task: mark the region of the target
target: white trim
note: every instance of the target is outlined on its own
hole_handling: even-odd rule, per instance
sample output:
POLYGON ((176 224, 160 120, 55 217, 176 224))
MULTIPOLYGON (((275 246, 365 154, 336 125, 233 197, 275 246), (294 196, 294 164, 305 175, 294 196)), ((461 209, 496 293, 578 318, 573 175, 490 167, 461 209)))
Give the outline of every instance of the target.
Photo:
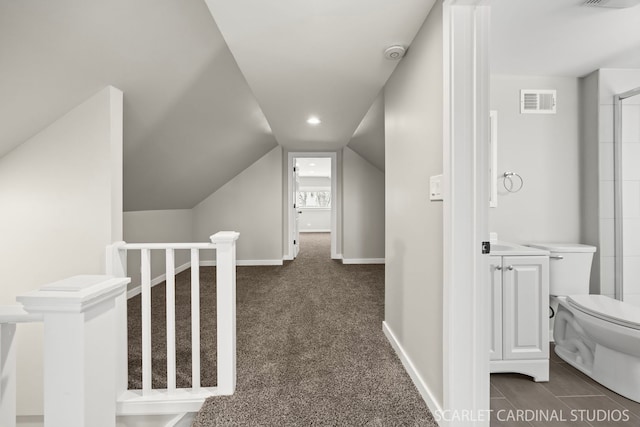
MULTIPOLYGON (((236 260, 236 266, 279 266, 283 265, 283 260, 275 259, 273 260, 236 260)), ((141 285, 137 285, 127 291, 127 299, 132 298, 141 293, 141 285)), ((151 282, 151 287, 158 285, 166 280, 166 273, 153 278, 151 282)), ((191 267, 191 262, 186 262, 175 269, 175 276, 191 267)), ((201 260, 199 264, 203 267, 206 266, 216 266, 216 260, 201 260)))
POLYGON ((300 228, 299 233, 329 233, 332 231, 329 229, 301 229, 300 228))
MULTIPOLYGON (((468 413, 475 421, 474 426, 489 427, 490 388, 489 381, 489 303, 488 282, 489 276, 488 257, 481 255, 481 241, 488 240, 489 183, 488 179, 489 95, 489 7, 486 0, 445 0, 443 14, 444 118, 443 135, 444 191, 443 214, 443 252, 444 258, 443 279, 443 410, 459 414, 468 413)), ((443 419, 442 427, 452 424, 443 419)))
MULTIPOLYGON (((283 266, 283 260, 279 259, 273 259, 271 260, 236 260, 236 265, 239 266, 283 266)), ((200 260, 200 266, 216 266, 216 260, 200 260)))
POLYGON ((335 256, 332 255, 331 259, 336 260, 343 260, 343 256, 340 252, 340 254, 336 254, 335 256))
POLYGON ((292 173, 291 169, 294 164, 294 159, 298 157, 303 158, 331 158, 331 195, 332 199, 331 208, 331 259, 337 259, 337 244, 338 240, 337 231, 337 206, 338 202, 337 195, 337 182, 338 178, 337 159, 337 151, 327 152, 288 152, 285 168, 287 179, 287 197, 285 201, 286 205, 285 209, 288 214, 288 228, 286 232, 287 242, 286 246, 288 253, 283 256, 284 259, 291 260, 294 258, 293 237, 293 229, 294 225, 292 189, 293 184, 292 179, 292 173))
POLYGON ((347 259, 343 258, 342 261, 343 264, 385 264, 385 259, 383 258, 371 258, 351 259, 347 259))
POLYGON ((127 415, 164 415, 177 414, 191 412, 198 412, 204 402, 208 397, 224 395, 217 387, 201 387, 198 392, 191 389, 177 389, 171 393, 164 389, 152 389, 149 394, 143 396, 141 390, 129 390, 119 395, 117 399, 116 408, 116 412, 118 416, 127 415))
POLYGON ((549 381, 549 359, 531 360, 495 360, 490 362, 490 372, 493 373, 515 373, 514 372, 527 375, 533 378, 535 382, 545 382, 549 381))
POLYGON ((197 413, 193 412, 189 412, 176 415, 165 427, 191 427, 197 413))
POLYGON ((383 331, 389 342, 399 358, 403 366, 415 385, 430 411, 434 414, 442 413, 442 408, 438 402, 434 395, 418 372, 413 363, 407 354, 391 329, 385 321, 383 321, 383 331))

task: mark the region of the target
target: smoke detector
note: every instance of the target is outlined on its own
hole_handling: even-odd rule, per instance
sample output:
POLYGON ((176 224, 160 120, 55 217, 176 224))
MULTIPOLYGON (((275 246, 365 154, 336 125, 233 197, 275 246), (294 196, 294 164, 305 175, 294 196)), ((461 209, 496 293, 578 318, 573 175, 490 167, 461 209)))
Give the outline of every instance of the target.
POLYGON ((384 55, 386 59, 393 60, 398 60, 402 58, 405 54, 406 50, 405 47, 398 45, 388 47, 384 52, 384 55))
POLYGON ((582 5, 592 7, 617 8, 627 8, 631 7, 636 6, 640 4, 640 0, 586 0, 582 5))

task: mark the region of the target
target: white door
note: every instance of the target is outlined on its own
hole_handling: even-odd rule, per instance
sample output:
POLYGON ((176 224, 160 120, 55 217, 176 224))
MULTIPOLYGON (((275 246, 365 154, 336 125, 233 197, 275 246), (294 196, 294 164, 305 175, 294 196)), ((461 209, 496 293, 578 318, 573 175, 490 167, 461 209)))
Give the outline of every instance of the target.
POLYGON ((490 360, 501 360, 503 356, 502 351, 502 289, 503 285, 502 280, 502 256, 490 256, 490 269, 491 273, 490 288, 490 295, 491 303, 490 314, 491 318, 490 342, 490 360))
POLYGON ((294 249, 293 258, 297 257, 299 250, 299 217, 301 213, 300 207, 298 205, 298 196, 300 185, 299 173, 298 169, 295 165, 295 160, 294 158, 293 175, 293 194, 292 194, 294 203, 292 213, 294 219, 293 224, 293 245, 294 249))
POLYGON ((533 359, 548 359, 548 257, 534 256, 530 257, 522 256, 515 257, 503 257, 503 358, 512 360, 533 359))

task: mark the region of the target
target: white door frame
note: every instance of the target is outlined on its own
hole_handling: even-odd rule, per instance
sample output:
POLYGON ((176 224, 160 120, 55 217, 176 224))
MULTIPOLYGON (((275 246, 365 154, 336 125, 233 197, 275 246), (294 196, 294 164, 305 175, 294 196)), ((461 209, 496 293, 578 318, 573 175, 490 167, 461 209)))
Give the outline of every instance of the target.
POLYGON ((490 74, 488 57, 489 39, 489 6, 485 0, 445 0, 443 13, 444 49, 443 53, 444 71, 444 212, 443 365, 443 397, 444 425, 457 426, 464 425, 489 426, 489 294, 489 270, 488 255, 481 255, 481 242, 488 240, 489 186, 488 177, 489 155, 489 88, 490 74), (468 423, 460 421, 468 418, 468 423))
POLYGON ((287 189, 288 198, 287 202, 288 216, 287 247, 288 255, 283 258, 292 261, 294 252, 293 241, 293 231, 295 218, 294 213, 294 209, 292 173, 295 158, 331 158, 331 256, 332 260, 340 258, 337 252, 337 207, 338 203, 337 182, 337 152, 288 152, 287 163, 286 168, 288 180, 287 189))

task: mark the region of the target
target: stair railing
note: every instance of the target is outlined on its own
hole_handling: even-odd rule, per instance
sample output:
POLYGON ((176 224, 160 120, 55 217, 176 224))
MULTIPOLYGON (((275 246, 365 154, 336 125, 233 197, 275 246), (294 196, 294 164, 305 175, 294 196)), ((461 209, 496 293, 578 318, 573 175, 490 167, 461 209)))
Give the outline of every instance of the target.
POLYGON ((207 397, 218 395, 230 395, 234 393, 236 381, 236 241, 240 234, 236 232, 224 231, 211 235, 211 243, 131 243, 119 242, 107 247, 107 273, 117 277, 127 277, 127 251, 140 251, 142 338, 142 390, 128 390, 127 299, 116 301, 118 336, 117 354, 118 360, 118 398, 117 415, 131 415, 194 412, 198 410, 207 397), (201 374, 200 351, 200 250, 216 249, 217 367, 217 385, 213 387, 202 387, 200 382, 201 374), (175 250, 190 250, 191 278, 192 381, 192 388, 176 388, 175 282, 175 250), (152 383, 151 312, 151 251, 165 251, 166 264, 167 389, 153 389, 152 383))

